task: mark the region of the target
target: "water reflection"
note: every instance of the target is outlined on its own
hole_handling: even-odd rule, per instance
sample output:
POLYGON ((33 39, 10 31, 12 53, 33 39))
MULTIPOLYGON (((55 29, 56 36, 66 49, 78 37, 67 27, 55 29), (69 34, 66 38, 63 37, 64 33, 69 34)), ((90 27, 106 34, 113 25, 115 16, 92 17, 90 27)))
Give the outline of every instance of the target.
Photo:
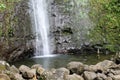
POLYGON ((37 56, 33 57, 32 61, 33 60, 36 64, 40 63, 38 64, 42 64, 42 65, 45 69, 49 69, 51 67, 50 64, 52 64, 53 61, 55 57, 59 56, 57 55, 46 55, 44 56, 37 56))
POLYGON ((98 62, 102 61, 106 59, 110 59, 113 54, 106 55, 102 54, 100 59, 97 58, 97 55, 93 54, 88 54, 90 55, 86 54, 88 55, 59 55, 52 57, 40 57, 28 59, 22 61, 18 61, 11 64, 13 64, 17 66, 18 67, 23 64, 24 64, 30 67, 35 64, 40 64, 46 69, 57 68, 62 67, 66 67, 66 64, 72 61, 78 61, 89 65, 90 64, 96 64, 98 62))

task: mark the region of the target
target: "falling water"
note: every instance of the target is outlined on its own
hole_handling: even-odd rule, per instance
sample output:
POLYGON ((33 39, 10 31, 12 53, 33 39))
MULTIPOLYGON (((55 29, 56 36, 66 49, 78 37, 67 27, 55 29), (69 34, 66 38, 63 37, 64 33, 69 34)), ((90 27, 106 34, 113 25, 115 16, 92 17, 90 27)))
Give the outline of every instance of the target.
POLYGON ((49 34, 49 23, 48 18, 47 14, 48 16, 47 11, 47 5, 46 0, 30 0, 31 6, 32 6, 32 10, 33 14, 31 12, 32 16, 33 28, 36 38, 36 42, 35 47, 36 48, 35 52, 35 56, 42 56, 40 55, 45 56, 49 56, 50 54, 49 38, 48 36, 49 34))

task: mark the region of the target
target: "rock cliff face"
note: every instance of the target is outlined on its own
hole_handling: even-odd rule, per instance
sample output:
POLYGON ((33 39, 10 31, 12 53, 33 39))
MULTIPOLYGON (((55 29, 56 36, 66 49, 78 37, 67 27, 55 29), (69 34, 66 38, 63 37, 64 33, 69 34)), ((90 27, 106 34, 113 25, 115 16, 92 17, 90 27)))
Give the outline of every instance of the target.
POLYGON ((57 53, 61 53, 65 51, 67 47, 71 45, 69 44, 73 45, 69 42, 71 38, 71 35, 73 34, 72 30, 70 26, 67 26, 67 25, 70 20, 70 15, 69 17, 68 13, 66 14, 62 11, 64 11, 63 8, 64 7, 66 6, 63 4, 63 0, 62 1, 58 1, 54 0, 51 4, 50 18, 51 20, 50 19, 51 29, 51 34, 53 37, 54 38, 55 50, 57 53))
MULTIPOLYGON (((89 33, 90 26, 90 22, 89 18, 87 14, 89 10, 88 8, 84 8, 87 4, 87 0, 86 0, 82 2, 78 0, 48 0, 48 4, 49 4, 48 8, 49 16, 50 27, 51 45, 54 49, 54 53, 66 53, 70 51, 71 53, 71 49, 74 50, 74 49, 78 50, 82 47, 80 46, 87 43, 85 42, 89 42, 87 38, 87 34, 89 33)), ((20 1, 13 4, 11 4, 15 7, 11 11, 10 15, 9 14, 9 11, 5 11, 4 13, 0 13, 0 26, 3 27, 2 32, 2 34, 0 31, 0 53, 1 59, 2 59, 10 61, 15 61, 23 58, 32 56, 34 52, 33 41, 34 43, 34 35, 32 34, 31 25, 32 21, 30 19, 30 14, 28 13, 31 13, 29 9, 29 0, 20 0, 20 1), (7 25, 6 24, 5 16, 6 18, 7 16, 4 15, 8 15, 10 16, 8 17, 8 18, 9 24, 7 25), (9 28, 9 30, 4 29, 5 26, 11 26, 9 28), (4 32, 5 30, 5 34, 4 32)))
POLYGON ((50 16, 51 32, 52 35, 54 39, 54 41, 56 53, 65 53, 69 51, 67 50, 74 49, 80 49, 82 45, 90 43, 89 42, 88 37, 89 31, 91 27, 91 22, 88 15, 89 9, 89 7, 84 7, 89 4, 87 0, 83 1, 75 0, 53 0, 52 2, 51 0, 50 9, 49 7, 50 16))
POLYGON ((33 51, 32 42, 31 44, 32 37, 31 30, 31 26, 30 22, 28 9, 29 9, 28 5, 27 0, 22 0, 19 2, 13 3, 12 2, 10 6, 14 5, 13 6, 14 8, 10 11, 6 9, 2 14, 1 17, 2 18, 1 25, 0 25, 2 28, 0 39, 0 52, 1 50, 0 54, 2 60, 3 59, 9 61, 15 61, 19 59, 21 59, 25 57, 27 57, 31 55, 32 55, 33 51), (8 19, 8 24, 7 22, 8 19), (7 29, 4 29, 5 28, 7 29))

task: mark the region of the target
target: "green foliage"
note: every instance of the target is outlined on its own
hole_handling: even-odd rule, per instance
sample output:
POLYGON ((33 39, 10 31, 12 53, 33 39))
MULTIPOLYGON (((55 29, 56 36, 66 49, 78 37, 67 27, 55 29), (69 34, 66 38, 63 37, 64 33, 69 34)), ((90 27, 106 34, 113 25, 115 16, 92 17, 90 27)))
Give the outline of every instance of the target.
POLYGON ((0 9, 5 9, 6 8, 5 4, 0 3, 0 9))
POLYGON ((93 22, 95 23, 94 28, 91 32, 90 37, 91 35, 92 41, 92 42, 96 43, 98 42, 102 44, 106 43, 105 44, 107 45, 104 45, 104 47, 110 50, 115 52, 120 51, 120 46, 119 48, 120 44, 120 0, 96 0, 98 1, 94 0, 90 0, 90 2, 91 10, 89 14, 92 19, 93 22))
POLYGON ((16 21, 16 17, 13 18, 12 15, 13 17, 15 7, 15 3, 16 3, 21 0, 0 0, 0 13, 2 21, 0 23, 0 37, 4 37, 6 41, 7 40, 8 41, 10 37, 13 37, 15 35, 13 33, 14 29, 14 25, 16 21))

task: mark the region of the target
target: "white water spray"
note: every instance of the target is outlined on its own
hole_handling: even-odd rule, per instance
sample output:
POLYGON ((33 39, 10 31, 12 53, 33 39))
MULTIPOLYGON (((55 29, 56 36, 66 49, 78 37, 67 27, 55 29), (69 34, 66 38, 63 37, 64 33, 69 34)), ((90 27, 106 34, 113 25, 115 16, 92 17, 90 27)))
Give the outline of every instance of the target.
POLYGON ((49 37, 48 38, 49 34, 49 22, 48 18, 47 14, 48 16, 47 11, 47 5, 46 0, 30 0, 31 6, 32 6, 32 10, 33 14, 30 16, 32 16, 33 28, 34 32, 36 35, 35 34, 36 38, 36 42, 35 46, 36 50, 35 51, 35 55, 36 57, 41 56, 49 56, 51 52, 50 52, 49 37))

